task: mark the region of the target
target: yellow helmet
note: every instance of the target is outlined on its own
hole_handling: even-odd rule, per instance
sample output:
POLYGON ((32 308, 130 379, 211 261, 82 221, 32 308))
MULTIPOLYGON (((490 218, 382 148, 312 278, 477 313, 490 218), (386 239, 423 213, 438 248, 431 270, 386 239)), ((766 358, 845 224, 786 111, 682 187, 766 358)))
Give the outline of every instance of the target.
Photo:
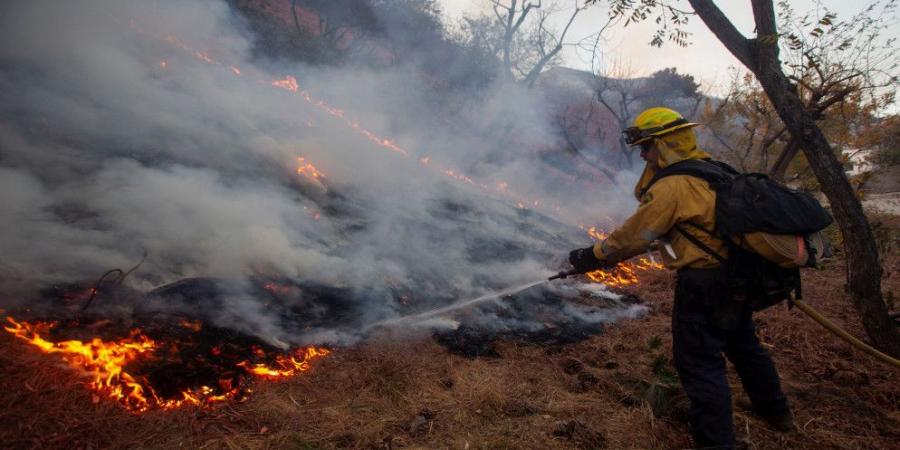
POLYGON ((654 137, 664 135, 680 129, 698 126, 700 124, 688 122, 681 114, 671 109, 662 107, 654 107, 646 110, 637 116, 633 126, 622 131, 622 136, 627 144, 634 146, 646 141, 654 137))

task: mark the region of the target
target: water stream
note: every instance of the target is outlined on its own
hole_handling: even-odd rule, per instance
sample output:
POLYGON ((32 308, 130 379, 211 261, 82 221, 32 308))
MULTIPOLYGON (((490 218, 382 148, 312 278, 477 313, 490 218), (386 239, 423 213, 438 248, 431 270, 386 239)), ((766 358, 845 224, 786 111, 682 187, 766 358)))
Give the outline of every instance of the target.
POLYGON ((546 278, 540 280, 488 294, 472 299, 453 303, 447 306, 434 309, 412 315, 395 318, 376 322, 367 326, 366 329, 369 329, 380 326, 388 327, 403 324, 415 324, 442 314, 464 308, 498 298, 516 293, 548 281, 546 278))

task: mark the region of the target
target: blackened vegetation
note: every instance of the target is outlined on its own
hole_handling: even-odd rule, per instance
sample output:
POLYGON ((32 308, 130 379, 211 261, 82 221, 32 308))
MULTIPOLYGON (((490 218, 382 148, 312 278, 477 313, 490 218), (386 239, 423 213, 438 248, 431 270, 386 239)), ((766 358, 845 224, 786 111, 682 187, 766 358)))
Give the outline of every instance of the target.
POLYGON ((500 340, 546 346, 551 353, 561 346, 582 341, 601 332, 606 321, 600 318, 604 311, 640 303, 636 296, 624 296, 617 300, 601 299, 569 298, 540 285, 516 294, 498 299, 498 303, 489 303, 478 308, 461 320, 460 326, 453 330, 435 332, 432 337, 452 353, 470 358, 481 357, 501 357, 496 345, 500 340), (573 314, 563 306, 572 301, 583 314, 573 314))
MULTIPOLYGON (((281 329, 297 334, 314 327, 345 328, 351 329, 360 325, 360 317, 355 306, 363 302, 358 293, 350 289, 330 287, 318 284, 305 284, 285 279, 265 279, 257 278, 241 281, 213 278, 188 278, 156 289, 147 294, 146 301, 135 309, 135 315, 142 318, 167 321, 183 318, 189 318, 234 329, 236 320, 240 320, 240 305, 251 303, 257 307, 254 312, 276 321, 281 329)), ((260 330, 247 330, 247 334, 265 334, 260 330)))
POLYGON ((485 357, 496 358, 501 356, 495 347, 496 333, 490 333, 483 330, 479 330, 468 325, 461 325, 457 329, 450 331, 435 332, 433 336, 435 341, 447 348, 452 353, 470 358, 481 357, 485 357))
POLYGON ((213 388, 213 395, 233 393, 238 401, 246 396, 251 378, 242 363, 256 364, 261 363, 275 367, 274 356, 282 353, 253 337, 227 329, 205 325, 195 321, 183 320, 176 324, 171 322, 141 327, 142 331, 158 343, 152 358, 139 360, 126 369, 144 378, 161 399, 180 399, 183 391, 205 386, 213 388))
MULTIPOLYGON (((188 278, 142 293, 119 284, 69 284, 44 289, 27 310, 11 311, 20 320, 57 322, 45 338, 54 341, 74 339, 84 341, 99 338, 105 341, 116 341, 132 335, 136 329, 158 344, 151 356, 132 363, 124 370, 152 386, 160 400, 181 399, 181 393, 205 386, 212 388, 212 395, 232 394, 238 399, 245 397, 251 379, 249 368, 258 363, 277 368, 275 358, 287 351, 275 335, 268 340, 263 330, 239 330, 226 312, 251 296, 261 305, 266 317, 276 318, 282 330, 299 335, 311 329, 328 329, 351 333, 365 326, 358 307, 365 300, 358 291, 286 280, 254 279, 239 281, 212 278, 188 278), (90 308, 83 308, 91 300, 90 308)), ((616 300, 574 294, 572 290, 561 291, 540 285, 521 292, 463 310, 455 314, 461 324, 456 330, 435 332, 434 339, 453 353, 468 357, 501 357, 495 345, 500 340, 543 345, 553 348, 583 340, 601 332, 606 312, 638 302, 635 298, 624 297, 616 300)), ((410 294, 390 292, 383 295, 402 297, 410 294)))
MULTIPOLYGON (((441 307, 472 295, 456 286, 452 277, 418 263, 419 253, 411 252, 403 262, 408 271, 406 278, 386 281, 380 286, 356 287, 332 286, 307 280, 275 276, 232 279, 205 277, 187 278, 144 292, 128 287, 120 270, 115 276, 49 287, 39 292, 24 310, 9 311, 17 320, 57 322, 46 338, 52 341, 101 339, 110 343, 130 336, 136 329, 157 343, 152 356, 132 363, 124 370, 153 387, 160 400, 181 399, 181 392, 209 386, 213 396, 229 393, 239 398, 245 394, 251 378, 249 369, 258 363, 277 368, 276 358, 287 354, 289 345, 299 343, 331 347, 364 338, 371 323, 441 307)), ((425 240, 463 251, 468 261, 487 268, 529 259, 563 263, 559 249, 574 248, 584 232, 533 211, 523 211, 489 198, 476 202, 459 192, 438 196, 428 203, 426 219, 411 217, 398 224, 397 235, 425 234, 425 240)), ((451 351, 466 356, 500 356, 493 344, 500 338, 556 346, 581 340, 601 332, 604 309, 621 310, 622 304, 605 304, 598 298, 580 298, 576 290, 557 290, 562 284, 540 286, 494 301, 453 313, 462 324, 456 331, 435 333, 435 339, 451 351)), ((364 240, 370 232, 365 202, 358 202, 334 189, 318 198, 323 213, 343 226, 342 232, 348 241, 364 240)), ((509 289, 496 274, 485 271, 473 275, 471 282, 487 291, 509 289)), ((344 254, 345 249, 335 246, 335 254, 344 254)))
POLYGON ((156 346, 149 357, 142 357, 123 368, 138 380, 152 386, 158 401, 181 400, 183 391, 194 391, 203 386, 211 388, 210 396, 230 394, 239 401, 249 393, 250 369, 258 363, 281 370, 275 359, 287 353, 287 349, 278 347, 261 337, 226 326, 217 313, 229 308, 228 302, 246 295, 255 295, 266 299, 266 305, 285 317, 313 325, 344 321, 351 323, 345 304, 335 300, 348 297, 341 290, 319 287, 304 290, 309 303, 295 302, 279 307, 279 300, 300 293, 300 286, 260 280, 241 283, 211 278, 190 278, 166 285, 145 294, 120 285, 69 284, 53 286, 43 290, 27 309, 10 312, 16 319, 30 321, 51 321, 57 323, 41 337, 54 342, 69 340, 89 341, 98 338, 108 343, 134 336, 136 330, 155 342, 156 346), (93 298, 91 307, 84 310, 84 305, 93 298))

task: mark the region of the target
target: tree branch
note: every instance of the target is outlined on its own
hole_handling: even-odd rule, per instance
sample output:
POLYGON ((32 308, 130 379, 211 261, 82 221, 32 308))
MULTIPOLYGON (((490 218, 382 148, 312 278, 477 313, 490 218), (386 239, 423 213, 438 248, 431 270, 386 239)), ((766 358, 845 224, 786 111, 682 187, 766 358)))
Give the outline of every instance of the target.
POLYGON ((716 5, 711 0, 689 0, 690 5, 708 27, 733 55, 747 67, 756 67, 756 60, 754 56, 751 52, 751 41, 742 35, 716 5))
MULTIPOLYGON (((518 29, 522 24, 526 18, 528 14, 531 9, 536 7, 534 3, 530 3, 525 7, 523 8, 521 13, 515 24, 513 25, 511 29, 513 33, 518 30, 518 29)), ((536 8, 540 8, 539 4, 536 8)))
MULTIPOLYGON (((556 44, 550 52, 544 53, 540 59, 529 72, 525 79, 525 84, 530 87, 532 86, 547 63, 551 61, 556 54, 562 49, 564 39, 571 25, 576 17, 583 9, 576 7, 566 26, 557 40, 556 44)), ((543 53, 543 44, 541 47, 543 53)), ((542 24, 540 28, 544 28, 542 24)), ((543 23, 543 18, 541 22, 543 23)))
POLYGON ((783 127, 770 137, 766 139, 761 143, 761 147, 762 151, 767 151, 767 149, 773 145, 775 141, 779 139, 787 131, 787 127, 783 127))

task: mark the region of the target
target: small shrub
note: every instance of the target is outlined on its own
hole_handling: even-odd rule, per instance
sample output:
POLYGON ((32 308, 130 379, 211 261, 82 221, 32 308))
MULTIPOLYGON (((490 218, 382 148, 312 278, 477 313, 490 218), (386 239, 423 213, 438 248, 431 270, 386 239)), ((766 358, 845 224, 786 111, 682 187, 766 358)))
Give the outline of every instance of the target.
POLYGON ((654 350, 659 349, 662 345, 662 340, 661 336, 657 335, 650 339, 648 346, 650 350, 654 350))
POLYGON ((661 383, 668 384, 678 384, 678 379, 677 374, 672 370, 669 358, 665 355, 658 355, 653 361, 651 365, 653 374, 658 378, 661 383))

